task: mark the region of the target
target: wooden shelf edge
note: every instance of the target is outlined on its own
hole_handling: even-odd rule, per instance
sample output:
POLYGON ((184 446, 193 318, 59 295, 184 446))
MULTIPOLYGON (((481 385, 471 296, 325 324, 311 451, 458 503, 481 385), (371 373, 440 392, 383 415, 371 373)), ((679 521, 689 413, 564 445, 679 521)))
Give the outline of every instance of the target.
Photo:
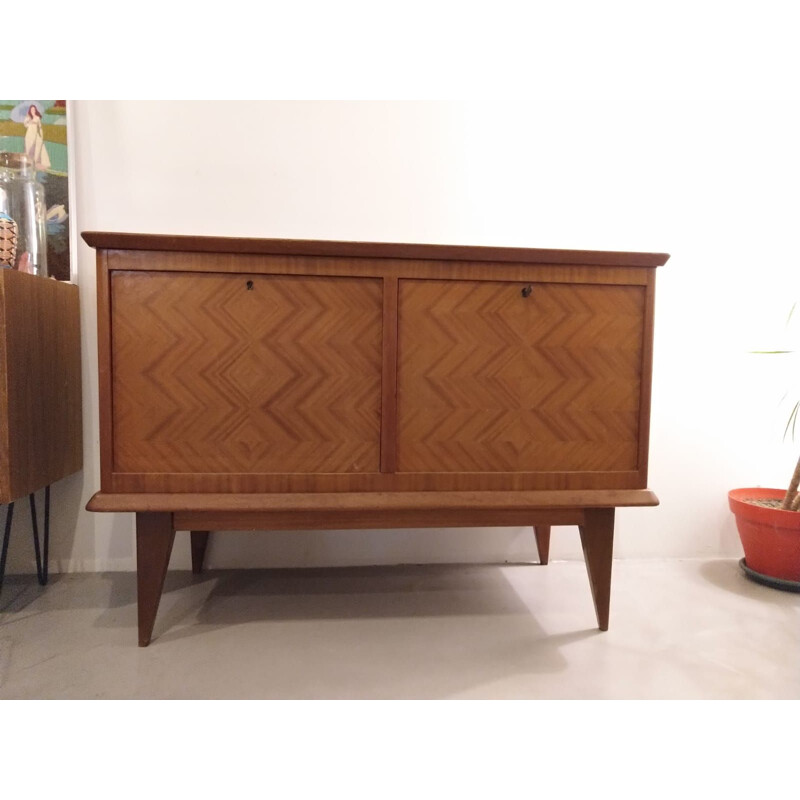
POLYGON ((132 250, 237 253, 272 255, 321 256, 514 262, 610 266, 636 266, 655 267, 664 265, 670 256, 664 253, 613 251, 600 251, 459 245, 281 239, 178 235, 146 234, 115 232, 83 231, 80 236, 91 247, 101 250, 132 250))
POLYGON ((86 509, 95 512, 310 512, 374 511, 508 510, 638 507, 650 507, 659 505, 658 497, 649 489, 623 490, 562 490, 507 492, 502 491, 464 492, 412 492, 231 494, 158 493, 126 494, 97 492, 88 503, 86 509))

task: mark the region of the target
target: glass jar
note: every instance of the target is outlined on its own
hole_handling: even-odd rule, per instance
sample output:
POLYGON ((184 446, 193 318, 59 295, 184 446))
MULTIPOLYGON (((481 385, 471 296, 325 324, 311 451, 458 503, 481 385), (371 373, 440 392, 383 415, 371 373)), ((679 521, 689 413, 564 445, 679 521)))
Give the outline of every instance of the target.
POLYGON ((9 182, 0 169, 0 268, 13 268, 16 264, 17 224, 10 215, 9 182))
POLYGON ((44 187, 38 182, 33 165, 29 157, 23 153, 0 152, 0 200, 6 210, 6 214, 16 225, 16 250, 13 268, 36 275, 47 276, 46 211, 44 187))

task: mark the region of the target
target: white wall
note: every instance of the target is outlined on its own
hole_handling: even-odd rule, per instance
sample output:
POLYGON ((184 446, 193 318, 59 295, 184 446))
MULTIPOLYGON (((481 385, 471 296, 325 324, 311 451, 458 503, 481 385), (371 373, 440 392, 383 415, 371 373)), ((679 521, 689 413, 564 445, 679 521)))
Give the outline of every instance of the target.
MULTIPOLYGON (((74 215, 79 230, 661 251, 673 254, 658 274, 650 484, 663 501, 659 508, 619 511, 616 554, 621 557, 736 556, 740 548, 725 498, 729 487, 788 481, 795 449, 780 442, 785 412, 776 408, 786 379, 772 370, 773 361, 746 352, 763 344, 770 327, 798 295, 793 231, 797 224, 798 129, 782 103, 781 87, 732 77, 713 89, 684 75, 678 86, 650 94, 631 74, 631 85, 613 94, 558 95, 514 102, 72 102, 74 215)), ((217 535, 208 553, 211 567, 536 559, 531 529, 494 530, 319 532, 217 535)), ((83 320, 85 470, 54 487, 53 570, 134 569, 133 515, 91 515, 82 508, 99 486, 94 252, 81 241, 77 253, 83 320)), ((21 508, 8 571, 31 570, 32 558, 21 508)), ((575 528, 554 531, 552 558, 581 558, 575 528)), ((178 537, 171 566, 188 567, 188 537, 178 537)))

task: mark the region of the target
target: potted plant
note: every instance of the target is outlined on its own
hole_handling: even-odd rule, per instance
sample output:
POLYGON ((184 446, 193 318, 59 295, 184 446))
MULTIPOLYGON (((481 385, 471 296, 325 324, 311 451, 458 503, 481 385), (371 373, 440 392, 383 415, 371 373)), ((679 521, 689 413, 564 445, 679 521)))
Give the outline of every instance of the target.
POLYGON ((735 516, 738 531, 745 555, 740 563, 748 577, 774 587, 794 591, 800 591, 800 494, 797 490, 800 479, 800 460, 788 490, 761 488, 734 489, 728 493, 730 507, 735 516))
MULTIPOLYGON (((800 491, 800 461, 799 459, 787 489, 753 488, 733 489, 728 495, 730 508, 735 516, 737 528, 745 555, 740 564, 746 575, 752 579, 770 586, 791 591, 800 591, 800 491)), ((784 437, 791 431, 793 437, 800 407, 800 401, 794 404, 787 423, 784 437)), ((756 352, 785 355, 796 352, 790 348, 756 352)), ((786 327, 791 323, 795 306, 789 314, 786 327)))

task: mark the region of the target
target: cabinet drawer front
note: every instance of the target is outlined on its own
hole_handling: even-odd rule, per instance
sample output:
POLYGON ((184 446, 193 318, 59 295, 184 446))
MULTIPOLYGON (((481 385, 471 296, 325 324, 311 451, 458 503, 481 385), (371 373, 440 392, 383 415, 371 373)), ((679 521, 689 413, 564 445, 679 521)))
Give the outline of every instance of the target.
POLYGON ((119 271, 111 275, 113 446, 113 468, 115 473, 358 473, 379 471, 382 327, 382 287, 380 279, 301 276, 232 275, 119 271))
POLYGON ((609 285, 527 284, 485 281, 400 280, 398 310, 398 422, 397 459, 399 472, 519 472, 622 471, 638 469, 643 346, 646 293, 643 286, 609 285))

